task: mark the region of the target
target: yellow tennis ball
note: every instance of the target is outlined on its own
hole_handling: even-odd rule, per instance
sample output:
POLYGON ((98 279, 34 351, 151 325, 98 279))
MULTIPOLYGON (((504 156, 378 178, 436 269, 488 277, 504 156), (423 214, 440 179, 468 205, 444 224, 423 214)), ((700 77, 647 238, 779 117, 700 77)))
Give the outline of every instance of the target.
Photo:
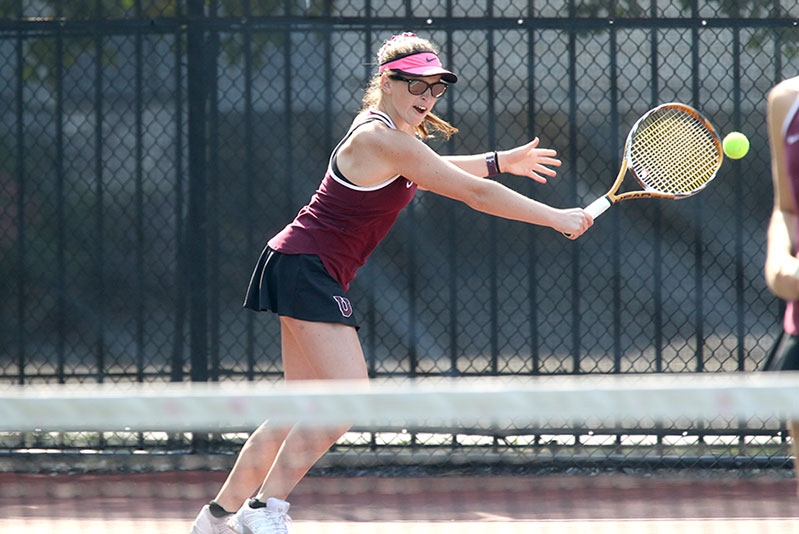
POLYGON ((748 152, 750 147, 750 143, 747 137, 741 132, 734 131, 725 136, 722 143, 723 150, 726 156, 735 160, 743 158, 748 152))

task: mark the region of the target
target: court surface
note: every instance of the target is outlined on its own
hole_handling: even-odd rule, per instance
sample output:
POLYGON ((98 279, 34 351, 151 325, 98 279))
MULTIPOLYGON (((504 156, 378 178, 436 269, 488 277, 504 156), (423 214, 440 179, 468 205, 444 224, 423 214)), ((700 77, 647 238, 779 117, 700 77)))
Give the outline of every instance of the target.
MULTIPOLYGON (((360 477, 306 477, 291 496, 294 534, 327 533, 357 534, 374 533, 494 533, 523 532, 546 533, 676 533, 799 533, 799 505, 795 480, 789 477, 755 476, 719 477, 700 473, 689 476, 682 474, 646 476, 617 474, 524 476, 453 476, 404 478, 360 477)), ((0 532, 5 533, 187 533, 194 515, 219 487, 225 472, 174 471, 159 473, 49 475, 0 473, 0 532)))

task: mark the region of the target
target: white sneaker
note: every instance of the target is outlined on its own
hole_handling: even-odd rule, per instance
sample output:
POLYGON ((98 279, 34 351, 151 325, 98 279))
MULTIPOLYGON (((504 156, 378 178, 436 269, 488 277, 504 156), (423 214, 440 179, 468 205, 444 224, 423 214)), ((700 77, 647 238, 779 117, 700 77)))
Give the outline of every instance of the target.
POLYGON ((288 527, 291 523, 291 519, 287 514, 290 506, 288 502, 275 498, 268 498, 264 507, 252 508, 248 500, 227 522, 227 527, 240 534, 288 534, 288 527))
POLYGON ((190 534, 232 534, 230 529, 227 525, 227 521, 230 516, 226 516, 219 518, 213 516, 210 512, 209 505, 205 504, 197 516, 191 528, 190 534))

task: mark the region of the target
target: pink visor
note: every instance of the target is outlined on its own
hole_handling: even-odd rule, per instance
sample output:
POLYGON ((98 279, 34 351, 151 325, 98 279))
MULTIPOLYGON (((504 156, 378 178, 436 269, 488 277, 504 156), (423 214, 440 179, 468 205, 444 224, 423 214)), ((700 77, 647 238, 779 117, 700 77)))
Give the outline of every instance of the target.
POLYGON ((448 70, 444 69, 437 55, 431 52, 418 52, 406 56, 391 60, 380 65, 379 70, 380 73, 390 70, 409 75, 422 77, 427 76, 441 75, 443 81, 450 83, 455 83, 458 79, 456 75, 448 70))

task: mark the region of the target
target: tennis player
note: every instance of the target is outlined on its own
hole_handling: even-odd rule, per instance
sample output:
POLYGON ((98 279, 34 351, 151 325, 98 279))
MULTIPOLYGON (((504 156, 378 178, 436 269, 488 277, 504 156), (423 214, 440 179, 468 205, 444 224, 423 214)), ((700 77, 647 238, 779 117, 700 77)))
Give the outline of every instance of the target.
MULTIPOLYGON (((561 164, 554 150, 539 147, 539 138, 517 148, 474 155, 442 157, 422 142, 435 132, 447 139, 458 130, 433 113, 436 102, 459 78, 443 67, 432 43, 411 33, 402 33, 385 42, 378 52, 378 69, 365 92, 362 109, 330 157, 328 169, 316 193, 291 223, 269 240, 253 272, 244 304, 247 309, 275 312, 280 318, 282 359, 286 381, 317 379, 367 380, 367 367, 358 337, 356 313, 346 292, 356 273, 391 228, 400 211, 412 201, 418 188, 460 201, 478 211, 513 220, 544 226, 577 238, 594 222, 581 208, 557 209, 522 195, 490 179, 501 172, 524 176, 544 184, 561 164)), ((290 492, 319 458, 348 430, 345 426, 322 432, 296 426, 292 428, 274 428, 266 421, 250 436, 217 496, 199 512, 191 530, 193 534, 229 533, 266 534, 287 532, 290 492)))
MULTIPOLYGON (((775 295, 786 301, 781 339, 767 361, 765 370, 790 371, 799 370, 799 76, 778 83, 769 93, 767 101, 767 116, 774 195, 774 204, 767 235, 767 252, 765 270, 767 285, 775 295)), ((799 421, 791 421, 788 425, 793 444, 794 465, 799 479, 799 421)), ((799 497, 799 484, 796 491, 799 497)))

